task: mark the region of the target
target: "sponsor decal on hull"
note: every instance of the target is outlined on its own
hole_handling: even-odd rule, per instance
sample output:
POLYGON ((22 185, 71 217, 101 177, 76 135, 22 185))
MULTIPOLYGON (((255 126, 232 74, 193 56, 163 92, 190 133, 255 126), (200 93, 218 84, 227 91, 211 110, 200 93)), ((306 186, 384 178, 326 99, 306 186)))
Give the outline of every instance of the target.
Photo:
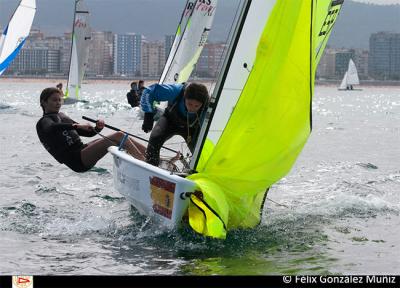
POLYGON ((170 219, 172 218, 172 213, 173 209, 174 199, 175 188, 176 184, 172 182, 162 179, 155 176, 150 178, 151 197, 153 202, 153 211, 158 214, 170 219))

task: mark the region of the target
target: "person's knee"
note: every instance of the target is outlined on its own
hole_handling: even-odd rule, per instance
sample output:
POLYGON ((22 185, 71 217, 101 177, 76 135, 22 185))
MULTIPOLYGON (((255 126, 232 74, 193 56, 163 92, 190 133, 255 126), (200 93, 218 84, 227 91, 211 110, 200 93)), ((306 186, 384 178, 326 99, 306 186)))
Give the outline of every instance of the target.
POLYGON ((117 139, 122 139, 122 136, 123 138, 125 134, 123 132, 119 131, 115 133, 114 134, 117 139))

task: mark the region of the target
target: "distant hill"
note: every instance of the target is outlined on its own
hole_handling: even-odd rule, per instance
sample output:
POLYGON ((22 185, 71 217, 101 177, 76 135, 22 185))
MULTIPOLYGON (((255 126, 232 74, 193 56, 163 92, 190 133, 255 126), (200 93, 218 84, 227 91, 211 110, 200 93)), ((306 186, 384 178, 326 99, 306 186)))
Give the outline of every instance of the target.
MULTIPOLYGON (((116 33, 133 32, 143 34, 152 40, 157 39, 163 39, 164 35, 175 33, 176 27, 186 0, 86 0, 87 5, 91 12, 91 22, 94 30, 103 31, 112 31, 116 33)), ((400 32, 400 5, 382 6, 354 2, 346 0, 330 40, 329 45, 335 47, 360 48, 368 48, 369 34, 380 31, 389 31, 400 32)), ((38 11, 34 21, 34 27, 38 28, 47 34, 58 35, 70 31, 73 14, 73 0, 37 0, 38 11)), ((236 8, 239 0, 219 0, 214 26, 210 35, 210 41, 225 40, 236 8)), ((0 0, 0 26, 4 27, 13 11, 18 1, 14 0, 0 0)))
POLYGON ((343 8, 335 26, 329 42, 330 46, 338 48, 342 47, 351 48, 361 48, 368 49, 369 45, 369 38, 371 33, 382 31, 400 32, 400 5, 394 5, 382 6, 371 4, 365 4, 349 1, 345 1, 343 8))

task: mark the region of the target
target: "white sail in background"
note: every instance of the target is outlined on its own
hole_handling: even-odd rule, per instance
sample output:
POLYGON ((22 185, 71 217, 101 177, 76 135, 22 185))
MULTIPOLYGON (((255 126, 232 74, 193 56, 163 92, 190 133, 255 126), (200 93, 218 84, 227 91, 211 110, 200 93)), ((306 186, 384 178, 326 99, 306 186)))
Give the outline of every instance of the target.
POLYGON ((80 92, 82 81, 84 76, 85 70, 88 64, 88 60, 89 46, 91 37, 91 33, 89 23, 88 24, 89 13, 87 9, 84 4, 84 0, 75 0, 75 11, 74 16, 72 38, 71 53, 69 73, 68 81, 65 96, 65 98, 71 98, 76 100, 80 100, 80 92))
POLYGON ((359 79, 357 69, 352 59, 350 59, 347 72, 347 83, 351 85, 359 85, 359 79))
MULTIPOLYGON (((217 4, 217 0, 200 1, 198 0, 188 0, 185 6, 177 31, 174 41, 161 77, 159 81, 160 84, 167 83, 182 83, 188 80, 199 58, 210 32, 217 4)), ((157 119, 167 106, 168 102, 166 101, 156 105, 158 111, 155 117, 157 119)))
POLYGON ((339 89, 342 90, 346 90, 347 86, 347 71, 346 71, 344 76, 341 82, 339 89))
POLYGON ((10 64, 17 55, 24 44, 29 34, 36 11, 36 0, 21 0, 19 5, 15 11, 4 31, 0 39, 0 76, 10 64))
POLYGON ((348 66, 348 70, 346 71, 339 88, 341 90, 352 90, 354 89, 353 85, 359 85, 359 79, 357 69, 352 59, 350 59, 349 62, 348 66))
POLYGON ((191 16, 194 9, 196 0, 188 0, 186 4, 179 23, 178 26, 175 36, 174 41, 171 47, 170 52, 163 71, 159 82, 160 84, 163 83, 166 78, 168 72, 175 55, 179 46, 182 36, 187 24, 189 19, 191 16))
POLYGON ((183 22, 186 22, 183 33, 180 34, 182 20, 178 27, 178 30, 175 38, 173 47, 170 52, 168 59, 161 77, 159 83, 181 83, 188 80, 199 58, 208 37, 216 10, 217 0, 209 0, 207 1, 188 1, 185 8, 184 13, 183 22), (188 14, 190 18, 186 18, 188 14))

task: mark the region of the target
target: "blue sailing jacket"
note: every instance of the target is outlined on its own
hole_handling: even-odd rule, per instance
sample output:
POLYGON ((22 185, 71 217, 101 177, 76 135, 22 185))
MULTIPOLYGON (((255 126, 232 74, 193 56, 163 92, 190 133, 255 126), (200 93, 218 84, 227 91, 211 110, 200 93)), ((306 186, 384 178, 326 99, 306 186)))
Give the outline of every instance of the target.
MULTIPOLYGON (((142 109, 146 113, 154 113, 157 111, 154 107, 154 102, 164 101, 168 101, 168 106, 170 106, 174 103, 175 99, 179 96, 185 84, 154 84, 143 90, 140 104, 142 109)), ((179 113, 185 120, 188 114, 190 121, 196 117, 196 113, 191 113, 187 111, 184 101, 183 96, 177 105, 179 113)))

